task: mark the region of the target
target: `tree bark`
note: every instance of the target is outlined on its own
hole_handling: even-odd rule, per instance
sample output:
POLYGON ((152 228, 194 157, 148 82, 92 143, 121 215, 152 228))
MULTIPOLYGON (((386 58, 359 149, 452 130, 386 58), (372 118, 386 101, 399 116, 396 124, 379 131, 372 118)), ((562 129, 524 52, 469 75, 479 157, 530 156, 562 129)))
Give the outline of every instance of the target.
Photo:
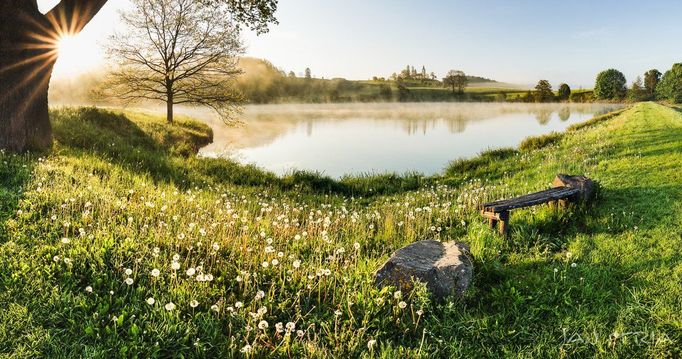
POLYGON ((166 101, 167 107, 167 123, 172 124, 174 120, 174 113, 173 106, 174 108, 173 102, 173 98, 172 94, 168 94, 168 100, 166 101))
POLYGON ((58 55, 57 50, 59 37, 67 33, 74 34, 80 31, 105 4, 107 0, 64 0, 45 15, 39 12, 36 0, 1 0, 0 5, 0 148, 15 152, 22 152, 28 150, 44 150, 51 147, 52 133, 48 111, 48 89, 52 71, 58 55))
POLYGON ((56 52, 47 45, 41 37, 47 34, 41 30, 51 25, 31 2, 18 0, 4 0, 0 6, 0 148, 12 151, 23 151, 29 149, 45 149, 51 145, 51 128, 48 118, 47 98, 48 86, 53 66, 56 60, 56 52))
POLYGON ((173 110, 174 104, 174 99, 173 84, 169 78, 166 78, 166 93, 167 115, 167 123, 172 124, 174 120, 174 114, 173 110))

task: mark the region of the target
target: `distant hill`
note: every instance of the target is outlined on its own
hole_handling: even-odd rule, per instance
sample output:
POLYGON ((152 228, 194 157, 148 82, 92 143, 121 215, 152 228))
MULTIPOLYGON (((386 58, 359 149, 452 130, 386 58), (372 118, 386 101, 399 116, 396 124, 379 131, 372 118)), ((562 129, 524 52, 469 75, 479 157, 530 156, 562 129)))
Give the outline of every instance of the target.
POLYGON ((490 79, 482 77, 476 76, 467 76, 469 83, 497 83, 497 81, 495 80, 490 79))

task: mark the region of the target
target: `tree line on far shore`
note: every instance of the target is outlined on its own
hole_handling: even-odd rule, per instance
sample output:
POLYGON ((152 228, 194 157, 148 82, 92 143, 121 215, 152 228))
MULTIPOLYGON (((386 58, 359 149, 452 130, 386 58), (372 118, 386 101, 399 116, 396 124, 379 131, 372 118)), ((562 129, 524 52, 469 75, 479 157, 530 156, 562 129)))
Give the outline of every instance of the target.
POLYGON ((601 72, 596 76, 594 89, 590 91, 573 91, 565 82, 559 85, 558 90, 554 92, 550 83, 546 80, 540 80, 533 90, 529 90, 522 96, 518 96, 510 100, 524 102, 590 102, 594 101, 627 102, 653 101, 657 100, 675 103, 682 103, 682 63, 673 64, 671 69, 663 73, 656 69, 652 69, 646 72, 641 76, 637 76, 628 88, 626 77, 621 71, 614 69, 608 69, 601 72))

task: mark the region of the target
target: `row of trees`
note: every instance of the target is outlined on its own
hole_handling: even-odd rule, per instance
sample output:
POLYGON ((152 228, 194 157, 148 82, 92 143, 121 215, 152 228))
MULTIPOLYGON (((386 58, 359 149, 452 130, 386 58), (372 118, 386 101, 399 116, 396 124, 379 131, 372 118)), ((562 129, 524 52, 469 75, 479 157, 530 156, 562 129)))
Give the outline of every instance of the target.
POLYGON ((597 75, 594 90, 594 97, 598 100, 621 101, 627 99, 633 101, 666 100, 677 103, 682 101, 682 64, 676 64, 663 75, 658 69, 652 69, 644 73, 643 80, 641 76, 637 76, 628 90, 627 85, 627 81, 623 73, 615 69, 608 69, 601 72, 597 75))
POLYGON ((592 100, 609 101, 637 101, 666 100, 676 103, 682 103, 682 63, 677 63, 663 75, 658 69, 652 69, 644 73, 643 77, 638 75, 628 89, 626 77, 621 71, 614 69, 608 69, 601 72, 597 75, 593 92, 581 92, 573 93, 567 84, 561 83, 555 94, 550 83, 546 80, 540 80, 533 91, 529 91, 523 96, 517 99, 526 102, 541 102, 562 101, 583 102, 592 100))
POLYGON ((564 83, 560 84, 556 94, 548 80, 540 80, 535 87, 534 91, 528 90, 525 95, 516 99, 516 100, 524 102, 535 102, 542 103, 546 102, 563 101, 584 102, 583 99, 573 95, 572 91, 569 85, 564 83))

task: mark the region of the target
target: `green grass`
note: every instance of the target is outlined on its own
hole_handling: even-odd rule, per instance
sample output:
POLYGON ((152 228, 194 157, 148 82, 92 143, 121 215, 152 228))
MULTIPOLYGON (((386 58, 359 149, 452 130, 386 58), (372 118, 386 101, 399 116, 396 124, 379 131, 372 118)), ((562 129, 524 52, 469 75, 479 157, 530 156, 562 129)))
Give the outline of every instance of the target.
POLYGON ((510 149, 487 151, 476 159, 455 161, 442 176, 375 176, 335 180, 308 173, 296 173, 284 178, 224 160, 187 156, 212 137, 209 128, 186 119, 167 127, 160 118, 140 113, 115 113, 92 109, 52 111, 56 142, 51 154, 0 155, 0 357, 240 357, 247 344, 252 357, 628 357, 679 357, 682 353, 682 226, 682 180, 682 112, 648 102, 568 132, 551 143, 526 152, 510 149), (471 247, 476 269, 472 287, 464 298, 439 304, 430 301, 423 288, 396 298, 390 290, 377 290, 372 283, 372 273, 396 248, 424 238, 466 241, 471 247), (479 202, 545 189, 556 173, 586 174, 601 184, 597 200, 591 205, 559 213, 545 207, 514 211, 510 240, 504 240, 488 229, 475 208, 479 202), (276 323, 294 323, 295 329, 278 332, 276 323), (172 301, 173 311, 163 308, 172 301))

